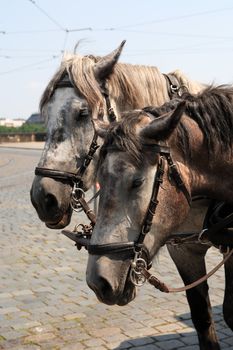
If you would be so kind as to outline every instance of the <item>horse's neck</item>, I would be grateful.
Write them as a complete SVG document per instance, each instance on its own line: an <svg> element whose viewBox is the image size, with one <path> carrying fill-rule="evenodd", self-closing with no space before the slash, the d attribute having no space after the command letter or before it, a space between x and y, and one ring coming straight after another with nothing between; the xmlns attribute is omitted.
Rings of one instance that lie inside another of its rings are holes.
<svg viewBox="0 0 233 350"><path fill-rule="evenodd" d="M178 150L178 160L185 164L186 174L188 173L189 185L191 190L192 196L205 196L212 198L229 202L233 202L233 158L232 160L233 149L228 152L223 152L220 148L215 150L215 151L212 155L208 153L202 132L194 121L189 119L189 117L185 114L185 125L190 134L190 139L191 159L182 160L182 156L180 150ZM176 148L177 146L177 140L176 142Z"/></svg>
<svg viewBox="0 0 233 350"><path fill-rule="evenodd" d="M160 106L169 100L169 96L165 77L159 71L156 67L127 65L121 65L122 73L120 70L113 74L113 75L109 82L110 95L112 98L116 109L119 113L135 109L141 109L147 106Z"/></svg>
<svg viewBox="0 0 233 350"><path fill-rule="evenodd" d="M120 112L136 109L141 109L147 106L155 106L157 107L162 105L166 102L170 100L167 81L165 77L156 67L136 66L128 65L128 68L133 67L132 74L128 76L127 83L122 81L120 77L118 77L118 85L123 87L119 89L113 88L113 105L120 117ZM179 69L171 73L177 80L178 84L182 89L186 89L193 94L200 92L204 87L204 85L195 81L191 80L184 75ZM111 88L111 79L110 81L110 90Z"/></svg>
<svg viewBox="0 0 233 350"><path fill-rule="evenodd" d="M192 191L194 195L205 195L210 198L214 198L215 199L233 203L233 163L228 160L220 159L215 159L211 167L210 165L207 165L206 168L199 169L195 169L192 173L192 177L194 181L193 181L195 185Z"/></svg>

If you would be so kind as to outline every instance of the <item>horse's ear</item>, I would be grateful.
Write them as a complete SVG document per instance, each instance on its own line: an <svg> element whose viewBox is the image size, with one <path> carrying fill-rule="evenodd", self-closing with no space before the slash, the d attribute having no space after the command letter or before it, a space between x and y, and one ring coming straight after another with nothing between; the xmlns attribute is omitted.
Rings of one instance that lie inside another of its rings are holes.
<svg viewBox="0 0 233 350"><path fill-rule="evenodd" d="M162 115L172 111L181 103L182 99L180 97L178 98L174 98L171 100L167 102L166 102L161 106L148 106L143 108L144 111L151 114L156 118L157 118Z"/></svg>
<svg viewBox="0 0 233 350"><path fill-rule="evenodd" d="M124 40L117 49L116 49L111 53L103 57L95 64L94 69L94 74L97 80L102 81L108 77L113 71L114 67L117 62L119 58L123 48L126 41L127 40Z"/></svg>
<svg viewBox="0 0 233 350"><path fill-rule="evenodd" d="M162 141L168 138L178 124L185 109L185 105L186 105L185 101L182 101L177 107L175 110L162 116L157 118L148 125L141 130L140 135L142 138L147 139L161 140Z"/></svg>
<svg viewBox="0 0 233 350"><path fill-rule="evenodd" d="M109 126L110 125L98 119L93 119L94 127L96 132L99 137L100 135L100 137L105 139L108 132Z"/></svg>

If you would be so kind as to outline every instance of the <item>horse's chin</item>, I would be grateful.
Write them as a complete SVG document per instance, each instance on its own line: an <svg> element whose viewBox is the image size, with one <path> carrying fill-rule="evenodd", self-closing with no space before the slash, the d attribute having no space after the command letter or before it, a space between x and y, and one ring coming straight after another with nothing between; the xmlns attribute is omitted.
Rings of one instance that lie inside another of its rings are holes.
<svg viewBox="0 0 233 350"><path fill-rule="evenodd" d="M53 229L62 229L69 225L69 224L71 220L72 213L72 209L70 207L67 212L62 215L62 217L60 217L58 221L54 222L45 222L45 224L48 228Z"/></svg>
<svg viewBox="0 0 233 350"><path fill-rule="evenodd" d="M98 295L96 292L96 295L99 301L105 304L110 305L114 305L123 306L128 304L135 299L137 290L135 286L130 282L132 281L127 281L122 292L113 296L112 294L111 296L105 295Z"/></svg>
<svg viewBox="0 0 233 350"><path fill-rule="evenodd" d="M126 305L135 299L137 292L137 290L135 286L130 282L127 282L124 291L120 297L117 302L117 305L122 306Z"/></svg>

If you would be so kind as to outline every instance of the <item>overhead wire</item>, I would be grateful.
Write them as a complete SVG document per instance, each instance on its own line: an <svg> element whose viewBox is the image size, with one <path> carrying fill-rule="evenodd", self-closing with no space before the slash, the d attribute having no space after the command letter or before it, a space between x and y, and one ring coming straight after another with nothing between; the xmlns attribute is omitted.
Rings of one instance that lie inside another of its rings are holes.
<svg viewBox="0 0 233 350"><path fill-rule="evenodd" d="M68 36L69 32L75 32L88 30L92 30L93 29L89 27L87 28L75 28L70 30L66 28L62 25L46 11L39 6L36 2L35 0L27 0L31 3L42 13L51 21L58 27L58 29L38 30L34 30L14 31L10 32L3 30L0 31L0 34L8 35L13 34L26 34L45 33L58 31L62 31L66 34L65 35L63 43L61 51L60 49L60 54L64 54L66 46L68 40ZM0 72L0 75L8 74L9 73L23 70L26 68L39 64L50 61L52 60L50 59L46 60L34 63L11 69L4 72ZM1 55L0 57L3 58L13 58L13 56L7 55ZM52 59L59 57L59 56L54 55Z"/></svg>
<svg viewBox="0 0 233 350"><path fill-rule="evenodd" d="M6 55L0 54L0 58L13 59L25 59L25 58L27 59L43 57L48 57L48 54L32 55ZM51 56L53 57L55 56L58 57L60 56L58 54L54 54L54 55Z"/></svg>
<svg viewBox="0 0 233 350"><path fill-rule="evenodd" d="M68 39L69 30L62 25L49 14L48 13L48 12L43 9L38 5L37 4L35 0L27 0L30 2L41 12L48 18L61 30L66 33L65 34L64 41L62 46L61 53L63 56L63 52L65 51L65 49Z"/></svg>
<svg viewBox="0 0 233 350"><path fill-rule="evenodd" d="M46 30L24 30L20 31L22 30L16 31L0 31L0 34L9 35L14 35L29 34L46 33L53 32L57 32L62 30L56 29L48 29Z"/></svg>
<svg viewBox="0 0 233 350"><path fill-rule="evenodd" d="M85 28L81 28L71 29L66 28L62 25L47 12L38 5L35 0L27 0L30 2L41 12L55 24L58 28L64 32L65 32L65 35L61 51L62 56L65 50L68 39L68 36L70 32L86 31L86 30L90 31L93 29L89 27Z"/></svg>
<svg viewBox="0 0 233 350"><path fill-rule="evenodd" d="M226 40L232 40L233 38L233 36L213 36L209 35L188 33L186 31L185 33L169 32L152 31L134 30L116 29L116 31L120 31L126 33L131 33L144 34L148 35L149 34L153 35L170 36L180 37L191 38L196 38L200 39L205 38L203 39Z"/></svg>
<svg viewBox="0 0 233 350"><path fill-rule="evenodd" d="M0 72L0 75L6 75L4 74L12 73L17 71L21 71L27 68L32 67L38 65L42 63L48 62L53 60L59 58L59 56L53 56L53 57L49 59L43 60L29 64L25 65L15 68L11 69L7 71Z"/></svg>
<svg viewBox="0 0 233 350"><path fill-rule="evenodd" d="M0 34L4 35L17 34L25 34L46 33L50 32L63 31L65 34L62 46L60 53L63 54L67 45L69 33L72 33L82 31L118 31L151 34L170 36L195 37L200 38L207 38L223 40L232 40L232 37L215 37L203 35L202 34L174 33L146 31L142 31L134 29L126 29L130 28L152 24L160 23L168 21L174 21L192 17L201 16L209 14L213 14L233 10L233 6L231 7L205 11L192 13L184 15L169 17L158 19L151 21L137 23L121 26L117 26L109 28L95 28L91 27L77 28L67 28L60 23L46 11L40 6L39 6L35 0L27 0L34 6L54 24L56 25L57 29L37 30L11 31L0 30ZM174 52L178 50L182 50L184 48L171 48L169 49L157 49L156 52L160 51L165 51ZM23 67L19 67L5 72L0 72L1 75L20 70ZM5 56L1 49L2 56L1 54L0 58L13 58L13 56L5 54ZM193 47L185 47L185 49L195 49L195 46ZM132 55L129 52L128 55ZM5 50L6 52L9 50Z"/></svg>
<svg viewBox="0 0 233 350"><path fill-rule="evenodd" d="M35 0L27 0L30 2L41 12L48 18L60 29L64 31L67 31L67 29L63 26L49 14L43 9L38 5L37 4Z"/></svg>
<svg viewBox="0 0 233 350"><path fill-rule="evenodd" d="M139 26L143 26L148 24L152 24L165 22L169 21L175 21L192 17L201 16L209 14L213 14L227 11L232 10L233 10L233 5L232 7L216 9L214 10L210 10L183 15L176 16L172 17L168 17L151 21L143 22L132 24L122 26L118 26L110 28L109 29L111 30L122 29Z"/></svg>

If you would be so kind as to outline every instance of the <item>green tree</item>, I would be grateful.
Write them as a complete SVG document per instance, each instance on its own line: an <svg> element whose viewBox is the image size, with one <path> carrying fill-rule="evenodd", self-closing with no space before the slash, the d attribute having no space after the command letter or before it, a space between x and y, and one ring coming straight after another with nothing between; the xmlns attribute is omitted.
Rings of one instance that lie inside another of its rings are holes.
<svg viewBox="0 0 233 350"><path fill-rule="evenodd" d="M18 127L14 127L0 126L0 133L23 133L40 132L46 132L46 129L44 125L38 124L30 124L24 123L22 126Z"/></svg>

